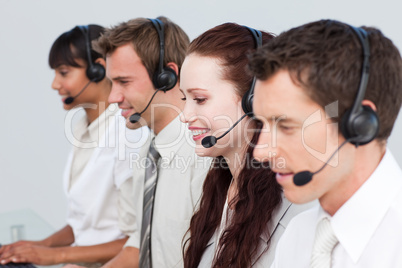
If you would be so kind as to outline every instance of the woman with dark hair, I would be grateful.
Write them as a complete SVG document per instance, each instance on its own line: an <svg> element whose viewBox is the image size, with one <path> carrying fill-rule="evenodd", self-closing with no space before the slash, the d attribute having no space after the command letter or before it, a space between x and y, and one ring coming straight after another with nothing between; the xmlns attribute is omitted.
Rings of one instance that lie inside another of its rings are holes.
<svg viewBox="0 0 402 268"><path fill-rule="evenodd" d="M103 31L103 27L96 25L78 26L60 35L53 44L49 56L49 65L56 73L51 87L58 91L65 110L69 111L65 119L66 136L73 145L73 149L67 161L63 183L68 203L67 223L65 227L41 241L21 241L8 245L3 246L0 250L0 260L2 264L10 262L29 262L41 265L49 265L61 263L78 263L86 267L98 267L112 258L119 252L126 241L134 220L133 215L121 215L118 205L119 193L127 179L132 176L128 154L138 152L148 133L147 129L125 131L125 119L118 113L122 111L114 104L109 105L108 98L111 88L111 82L105 78L105 61L100 54L91 49L91 41L97 39ZM127 218L127 226L119 226L119 216ZM130 148L125 146L130 142Z"/></svg>
<svg viewBox="0 0 402 268"><path fill-rule="evenodd" d="M275 175L270 169L268 163L257 163L252 156L253 147L258 139L261 124L250 116L240 122L231 132L219 139L215 145L206 149L201 143L206 136L220 136L234 124L245 113L242 107L242 98L251 87L253 79L246 70L248 61L247 54L255 49L259 38L254 38L252 34L253 30L233 23L225 23L209 30L197 38L191 43L181 71L181 87L186 101L181 120L188 124L196 144L196 153L200 156L214 157L214 162L203 186L203 193L199 208L192 217L188 234L183 247L185 268L204 267L268 267L273 260L275 247L290 218L308 207L294 205L285 199L281 188L275 179ZM274 36L262 31L262 43L268 42Z"/></svg>

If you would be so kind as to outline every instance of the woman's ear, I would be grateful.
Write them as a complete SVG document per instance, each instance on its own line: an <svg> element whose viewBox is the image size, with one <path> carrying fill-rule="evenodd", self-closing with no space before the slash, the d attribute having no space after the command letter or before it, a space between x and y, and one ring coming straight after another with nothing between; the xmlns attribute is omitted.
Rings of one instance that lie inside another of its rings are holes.
<svg viewBox="0 0 402 268"><path fill-rule="evenodd" d="M105 59L101 58L99 58L95 60L95 63L101 64L102 66L106 68L106 63Z"/></svg>

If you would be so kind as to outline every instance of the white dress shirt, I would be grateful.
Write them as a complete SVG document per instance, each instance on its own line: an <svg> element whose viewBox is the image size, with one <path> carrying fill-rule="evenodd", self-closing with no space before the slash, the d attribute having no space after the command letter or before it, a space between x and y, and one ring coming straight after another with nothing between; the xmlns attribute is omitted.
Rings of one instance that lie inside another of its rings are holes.
<svg viewBox="0 0 402 268"><path fill-rule="evenodd" d="M72 228L75 240L74 245L79 246L89 246L109 242L125 236L125 231L118 228L119 215L117 210L118 204L118 194L122 184L128 179L132 177L133 172L130 163L131 154L137 153L149 134L149 130L145 127L138 130L126 130L124 118L120 115L120 111L116 105L111 105L94 121L88 126L88 121L85 115L75 126L73 133L75 140L70 140L74 145L67 162L64 175L64 190L68 200L67 222Z"/></svg>
<svg viewBox="0 0 402 268"><path fill-rule="evenodd" d="M388 149L379 165L370 177L342 207L331 217L319 206L300 214L292 220L278 245L273 268L286 268L309 267L317 223L324 217L328 217L331 223L332 228L339 242L332 252L332 268L344 268L355 267L366 268L371 267L375 268L382 267L402 267L402 171Z"/></svg>
<svg viewBox="0 0 402 268"><path fill-rule="evenodd" d="M256 268L269 267L274 259L276 246L281 236L282 235L291 219L296 215L312 207L318 203L316 201L301 205L293 204L286 199L284 195L282 195L282 202L272 214L272 219L267 226L267 232L260 235L260 243L257 255L258 260L254 260L252 267ZM203 254L198 268L211 268L217 249L218 239L223 232L225 227L230 224L230 220L233 216L233 210L229 210L228 214L228 205L226 200L223 212L222 220L220 226L210 240ZM264 213L262 210L257 213ZM268 250L266 249L268 244L269 246ZM249 226L249 228L253 228L253 226Z"/></svg>
<svg viewBox="0 0 402 268"><path fill-rule="evenodd" d="M211 164L211 159L206 157L201 158L195 154L194 143L186 126L177 117L164 128L155 138L155 146L161 157L158 167L158 179L154 202L151 236L152 265L156 268L162 268L183 267L182 252L182 245L183 239L189 227L190 220L198 204L202 191L203 183ZM132 180L128 180L125 184L131 184L131 191L125 190L125 197L119 204L126 204L119 210L129 218L132 217L136 219L136 224L133 228L132 233L125 246L139 248L140 240L143 205L144 178L147 152L149 148L149 143L153 136L152 134L134 162L134 175Z"/></svg>

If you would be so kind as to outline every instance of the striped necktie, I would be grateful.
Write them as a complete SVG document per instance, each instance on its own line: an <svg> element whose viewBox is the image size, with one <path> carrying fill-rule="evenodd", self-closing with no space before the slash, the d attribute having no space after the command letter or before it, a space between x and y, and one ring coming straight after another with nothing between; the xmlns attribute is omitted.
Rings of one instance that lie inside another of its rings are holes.
<svg viewBox="0 0 402 268"><path fill-rule="evenodd" d="M331 268L331 257L332 251L337 244L338 240L335 235L332 229L331 224L328 218L323 218L318 224L316 230L315 239L311 258L310 265L311 268Z"/></svg>
<svg viewBox="0 0 402 268"><path fill-rule="evenodd" d="M157 165L160 155L154 146L154 138L151 143L147 157L147 164L145 172L144 189L143 211L142 226L141 233L140 256L140 268L152 268L151 249L151 230L153 209L155 192L157 183Z"/></svg>

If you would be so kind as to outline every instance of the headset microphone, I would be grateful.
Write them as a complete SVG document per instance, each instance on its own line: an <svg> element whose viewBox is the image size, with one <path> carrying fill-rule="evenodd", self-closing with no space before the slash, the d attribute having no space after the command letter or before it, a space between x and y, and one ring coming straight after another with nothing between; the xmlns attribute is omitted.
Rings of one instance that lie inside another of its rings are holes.
<svg viewBox="0 0 402 268"><path fill-rule="evenodd" d="M92 81L90 80L83 88L76 96L72 97L71 96L66 98L64 101L65 104L68 105L72 103L75 99L76 98L87 88Z"/></svg>
<svg viewBox="0 0 402 268"><path fill-rule="evenodd" d="M136 113L130 116L129 121L133 124L137 123L140 120L141 116L147 109L151 103L154 97L160 90L164 91L166 87L165 85L164 87L160 88L157 89L148 103L144 110L139 113Z"/></svg>
<svg viewBox="0 0 402 268"><path fill-rule="evenodd" d="M247 116L247 114L244 114L233 126L228 129L225 133L218 137L212 136L208 136L204 138L203 137L202 144L204 148L209 148L215 145L217 141L218 140L222 138L232 130L243 118Z"/></svg>
<svg viewBox="0 0 402 268"><path fill-rule="evenodd" d="M312 180L313 176L320 172L327 166L329 162L335 155L346 143L350 142L349 138L342 143L330 157L320 169L313 173L309 171L305 171L299 172L294 175L293 180L294 184L298 186L302 186L308 183Z"/></svg>

